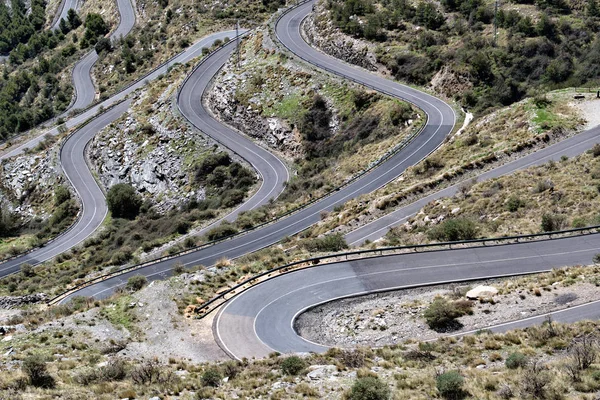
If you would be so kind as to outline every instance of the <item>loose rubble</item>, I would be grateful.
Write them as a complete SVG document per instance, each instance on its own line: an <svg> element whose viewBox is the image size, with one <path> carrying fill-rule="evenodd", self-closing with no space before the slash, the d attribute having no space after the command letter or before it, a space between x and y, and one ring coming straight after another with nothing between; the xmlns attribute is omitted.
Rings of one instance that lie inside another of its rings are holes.
<svg viewBox="0 0 600 400"><path fill-rule="evenodd" d="M518 286L509 279L490 280L473 284L474 289L463 284L442 285L434 287L405 290L383 294L377 294L351 299L340 300L319 306L301 315L294 325L301 336L315 342L338 347L373 346L394 345L410 338L426 340L445 335L429 329L422 314L436 296L446 296L451 298L478 299L473 305L473 315L462 316L459 320L463 328L449 333L458 333L483 328L492 325L533 316L600 299L596 284L585 281L583 277L575 284L571 284L569 280L552 284L541 289L534 289Z"/></svg>

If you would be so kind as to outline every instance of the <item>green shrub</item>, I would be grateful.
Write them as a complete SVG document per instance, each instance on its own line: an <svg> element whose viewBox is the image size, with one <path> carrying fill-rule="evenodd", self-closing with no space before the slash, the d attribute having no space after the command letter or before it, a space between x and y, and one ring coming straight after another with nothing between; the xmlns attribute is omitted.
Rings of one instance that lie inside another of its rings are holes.
<svg viewBox="0 0 600 400"><path fill-rule="evenodd" d="M516 212L520 208L524 207L525 205L524 201L519 198L519 197L515 196L511 196L508 200L507 203L507 207L508 211L512 212Z"/></svg>
<svg viewBox="0 0 600 400"><path fill-rule="evenodd" d="M564 228L566 219L564 215L546 213L542 217L541 226L542 232L549 232L558 231Z"/></svg>
<svg viewBox="0 0 600 400"><path fill-rule="evenodd" d="M128 184L116 184L109 189L106 199L109 210L114 218L120 218L133 219L138 215L142 203L141 199L134 188Z"/></svg>
<svg viewBox="0 0 600 400"><path fill-rule="evenodd" d="M333 234L327 235L321 238L311 239L304 242L303 245L308 251L315 252L332 252L339 251L349 248L345 240L343 235L337 233Z"/></svg>
<svg viewBox="0 0 600 400"><path fill-rule="evenodd" d="M31 277L35 275L35 271L32 265L31 265L27 263L23 263L20 267L20 272L26 277Z"/></svg>
<svg viewBox="0 0 600 400"><path fill-rule="evenodd" d="M217 368L212 367L208 369L203 373L201 377L202 386L217 387L220 385L222 379L223 379L221 374Z"/></svg>
<svg viewBox="0 0 600 400"><path fill-rule="evenodd" d="M477 238L477 225L471 220L467 218L454 218L443 221L442 223L430 230L428 235L432 240L441 241L452 241L471 240Z"/></svg>
<svg viewBox="0 0 600 400"><path fill-rule="evenodd" d="M386 384L376 377L368 376L356 380L352 387L348 396L348 400L386 400L390 398L390 389Z"/></svg>
<svg viewBox="0 0 600 400"><path fill-rule="evenodd" d="M509 369L514 369L521 368L526 366L528 361L526 356L523 354L519 352L515 352L511 354L510 354L505 361L505 366Z"/></svg>
<svg viewBox="0 0 600 400"><path fill-rule="evenodd" d="M54 200L55 206L59 206L65 202L66 202L71 199L71 194L69 190L64 186L63 185L59 185L55 190L54 195Z"/></svg>
<svg viewBox="0 0 600 400"><path fill-rule="evenodd" d="M132 292L137 291L144 287L147 283L147 279L145 276L141 275L136 275L129 278L127 283L126 285L126 289Z"/></svg>
<svg viewBox="0 0 600 400"><path fill-rule="evenodd" d="M447 399L459 399L464 398L465 394L463 389L464 379L457 371L451 371L439 375L436 379L436 386L441 396Z"/></svg>
<svg viewBox="0 0 600 400"><path fill-rule="evenodd" d="M447 299L437 296L425 311L424 313L424 317L429 327L434 330L441 331L455 329L460 327L460 323L456 319L464 315L472 312L468 304L461 302L457 305L456 303L448 301Z"/></svg>
<svg viewBox="0 0 600 400"><path fill-rule="evenodd" d="M55 386L55 380L47 371L46 363L43 357L39 354L35 354L27 357L23 360L22 369L23 373L27 376L30 384L36 387L51 388Z"/></svg>
<svg viewBox="0 0 600 400"><path fill-rule="evenodd" d="M208 231L206 234L207 239L212 241L220 239L234 234L238 232L236 228L230 224L226 223L222 223L222 224Z"/></svg>
<svg viewBox="0 0 600 400"><path fill-rule="evenodd" d="M302 371L306 366L305 361L301 358L297 356L291 356L286 358L282 361L280 366L283 373L289 375L296 375Z"/></svg>

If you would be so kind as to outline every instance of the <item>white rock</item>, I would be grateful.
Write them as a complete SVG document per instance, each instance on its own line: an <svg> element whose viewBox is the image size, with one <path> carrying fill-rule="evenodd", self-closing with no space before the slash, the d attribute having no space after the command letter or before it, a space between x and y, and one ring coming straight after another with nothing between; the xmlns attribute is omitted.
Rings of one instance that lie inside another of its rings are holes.
<svg viewBox="0 0 600 400"><path fill-rule="evenodd" d="M310 372L306 376L312 380L319 380L333 376L338 375L337 367L334 365L315 365L310 367L309 368Z"/></svg>
<svg viewBox="0 0 600 400"><path fill-rule="evenodd" d="M474 300L482 298L488 298L493 296L497 294L498 290L494 287L481 285L482 286L478 286L471 290L466 293L466 298Z"/></svg>

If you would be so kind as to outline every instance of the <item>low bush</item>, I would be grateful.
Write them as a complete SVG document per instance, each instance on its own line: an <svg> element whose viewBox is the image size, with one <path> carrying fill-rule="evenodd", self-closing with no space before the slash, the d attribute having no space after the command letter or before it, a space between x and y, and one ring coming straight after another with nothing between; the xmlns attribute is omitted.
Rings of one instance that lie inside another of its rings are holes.
<svg viewBox="0 0 600 400"><path fill-rule="evenodd" d="M429 231L428 236L433 240L442 242L451 241L471 240L476 238L478 229L476 224L471 220L467 218L455 218L446 220Z"/></svg>
<svg viewBox="0 0 600 400"><path fill-rule="evenodd" d="M509 355L505 361L505 366L509 369L515 369L522 368L526 366L528 361L527 357L523 354L519 352L514 352Z"/></svg>
<svg viewBox="0 0 600 400"><path fill-rule="evenodd" d="M424 313L424 317L429 327L434 330L439 331L453 330L454 329L460 328L461 324L456 319L466 314L472 313L470 302L465 302L460 300L456 302L451 302L444 298L437 296L425 311Z"/></svg>
<svg viewBox="0 0 600 400"><path fill-rule="evenodd" d="M110 188L107 194L106 199L109 210L114 218L120 218L133 219L138 215L142 203L141 199L134 188L128 184L116 184Z"/></svg>
<svg viewBox="0 0 600 400"><path fill-rule="evenodd" d="M368 376L356 380L351 389L347 397L350 400L385 400L390 399L391 392L389 388L386 384L376 377Z"/></svg>
<svg viewBox="0 0 600 400"><path fill-rule="evenodd" d="M331 234L325 236L321 238L311 239L304 241L303 246L306 250L313 252L331 252L340 251L348 248L348 245L345 240L343 234Z"/></svg>
<svg viewBox="0 0 600 400"><path fill-rule="evenodd" d="M302 371L306 366L305 361L301 358L297 356L291 356L286 358L281 362L280 366L283 373L287 375L296 375Z"/></svg>
<svg viewBox="0 0 600 400"><path fill-rule="evenodd" d="M133 292L137 291L143 288L147 283L147 279L145 276L141 275L137 275L129 278L126 285L126 290Z"/></svg>
<svg viewBox="0 0 600 400"><path fill-rule="evenodd" d="M464 378L460 375L458 371L451 371L439 375L436 379L436 386L441 396L447 399L462 399L465 395L463 388L464 382Z"/></svg>
<svg viewBox="0 0 600 400"><path fill-rule="evenodd" d="M55 380L47 371L46 362L40 354L35 354L27 357L23 360L22 369L23 373L27 376L29 383L33 386L43 388L51 388L55 386Z"/></svg>
<svg viewBox="0 0 600 400"><path fill-rule="evenodd" d="M220 385L221 381L223 378L221 374L218 369L213 367L208 369L203 373L201 377L202 386L217 387Z"/></svg>
<svg viewBox="0 0 600 400"><path fill-rule="evenodd" d="M220 239L234 234L238 232L236 228L230 224L226 223L222 223L222 224L208 231L206 234L207 239L211 241Z"/></svg>
<svg viewBox="0 0 600 400"><path fill-rule="evenodd" d="M542 232L549 232L558 231L564 228L566 220L566 218L564 215L547 213L542 216L541 226Z"/></svg>

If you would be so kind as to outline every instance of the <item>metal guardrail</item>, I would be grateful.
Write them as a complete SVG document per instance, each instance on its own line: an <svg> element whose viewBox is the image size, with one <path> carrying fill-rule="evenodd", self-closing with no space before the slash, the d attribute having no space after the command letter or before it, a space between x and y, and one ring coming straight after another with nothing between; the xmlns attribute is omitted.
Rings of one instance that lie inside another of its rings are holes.
<svg viewBox="0 0 600 400"><path fill-rule="evenodd" d="M583 236L591 234L597 234L600 230L600 225L589 227L527 235L521 235L493 238L487 238L450 242L446 242L406 246L399 246L339 253L297 261L273 268L253 276L217 295L207 302L196 307L200 308L198 319L203 318L232 298L242 293L256 284L283 274L307 268L328 265L353 260L383 257L404 254L410 250L417 252L421 249L432 251L450 250L461 245L465 248L475 244L473 247L482 247L494 242L498 245L506 245L510 242L520 243L520 241L539 241L563 238L570 233L579 233L571 237ZM323 264L323 260L332 260ZM349 258L355 256L357 258Z"/></svg>

